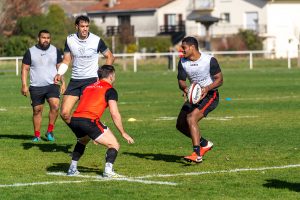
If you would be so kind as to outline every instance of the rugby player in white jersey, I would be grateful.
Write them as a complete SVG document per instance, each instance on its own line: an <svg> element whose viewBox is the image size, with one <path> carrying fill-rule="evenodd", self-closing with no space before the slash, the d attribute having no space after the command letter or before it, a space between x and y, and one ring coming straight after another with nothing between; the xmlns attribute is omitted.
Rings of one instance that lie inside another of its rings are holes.
<svg viewBox="0 0 300 200"><path fill-rule="evenodd" d="M219 100L219 94L217 88L221 86L223 82L223 76L219 65L216 59L210 55L200 52L198 46L198 41L193 37L187 37L182 40L183 58L181 58L178 64L178 74L177 78L179 87L184 93L185 96L188 91L188 86L185 79L188 79L190 83L196 82L200 84L202 91L201 100L196 104L192 105L186 101L183 105L177 119L176 128L182 133L192 139L193 151L191 155L183 157L186 161L201 163L202 161L202 156L213 147L213 142L208 141L202 137L198 124L200 120L207 116L207 114L217 107Z"/></svg>
<svg viewBox="0 0 300 200"><path fill-rule="evenodd" d="M86 86L87 86L97 81L98 77L97 72L99 64L98 66L99 52L106 58L105 64L112 65L114 61L114 57L111 51L107 47L102 39L98 36L90 32L89 31L89 23L90 21L88 17L81 15L76 18L75 23L77 33L72 34L67 37L65 45L64 53L64 57L62 63L58 68L58 72L54 79L55 82L58 82L63 74L67 71L68 67L72 60L72 72L71 79L65 92L64 95L61 108L61 116L65 122L70 122L71 114L72 109L78 100Z"/></svg>

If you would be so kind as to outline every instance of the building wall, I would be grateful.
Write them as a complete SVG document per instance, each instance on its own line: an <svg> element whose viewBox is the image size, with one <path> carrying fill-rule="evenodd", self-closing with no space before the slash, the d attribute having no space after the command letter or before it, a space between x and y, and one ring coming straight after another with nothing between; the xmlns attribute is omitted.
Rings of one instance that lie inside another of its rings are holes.
<svg viewBox="0 0 300 200"><path fill-rule="evenodd" d="M228 23L222 20L213 26L212 33L214 35L219 35L237 33L240 28L246 28L246 12L257 12L258 16L258 30L264 32L265 27L267 22L266 19L266 10L267 0L215 0L215 8L212 13L213 16L221 18L223 13L230 13L230 22Z"/></svg>
<svg viewBox="0 0 300 200"><path fill-rule="evenodd" d="M287 57L287 52L290 51L290 57L297 57L298 53L298 49L297 48L299 43L300 35L300 2L296 3L284 3L283 1L279 3L270 3L267 8L268 14L267 18L268 28L268 32L266 46L267 50L275 49L276 53L276 57Z"/></svg>
<svg viewBox="0 0 300 200"><path fill-rule="evenodd" d="M158 24L157 21L157 14L152 15L148 14L139 14L137 15L132 15L131 18L131 25L135 26L134 27L135 36L138 37L152 37L156 36L158 32L157 31Z"/></svg>

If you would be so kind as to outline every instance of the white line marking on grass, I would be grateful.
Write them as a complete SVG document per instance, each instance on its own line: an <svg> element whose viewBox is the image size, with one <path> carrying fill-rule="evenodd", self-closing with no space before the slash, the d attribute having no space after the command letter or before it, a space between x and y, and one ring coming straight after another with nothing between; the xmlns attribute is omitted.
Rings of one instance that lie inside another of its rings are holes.
<svg viewBox="0 0 300 200"><path fill-rule="evenodd" d="M26 186L43 185L58 184L75 183L80 183L94 181L99 181L97 180L83 180L81 181L58 181L44 182L40 182L26 183L22 183L6 184L0 185L0 188L9 187L19 187Z"/></svg>
<svg viewBox="0 0 300 200"><path fill-rule="evenodd" d="M162 116L163 117L159 117L154 120L159 121L163 121L176 120L177 118L178 117L174 117Z"/></svg>
<svg viewBox="0 0 300 200"><path fill-rule="evenodd" d="M134 177L130 177L112 178L105 178L101 176L97 175L99 176L81 175L77 175L75 176L71 176L74 177L85 178L90 179L94 179L104 181L120 181L135 182L147 184L153 184L166 185L170 185L174 186L178 184L173 182L159 181L150 181L146 180L136 179ZM66 176L67 176L66 173L62 172L49 172L48 175Z"/></svg>
<svg viewBox="0 0 300 200"><path fill-rule="evenodd" d="M256 118L259 116L249 116L245 115L247 116L232 116L216 117L208 117L204 119L207 120L215 120L224 121L231 120L237 118L237 119L252 118Z"/></svg>
<svg viewBox="0 0 300 200"><path fill-rule="evenodd" d="M261 97L256 97L250 98L252 97L246 98L231 98L231 100L241 101L242 99L242 101L247 100L245 101L252 100L277 100L286 99L295 98L299 98L299 96L292 95L290 96L277 96Z"/></svg>
<svg viewBox="0 0 300 200"><path fill-rule="evenodd" d="M212 120L225 121L232 120L236 118L238 119L249 118L256 118L259 116L252 116L247 115L243 116L232 116L216 117L208 117L203 120ZM177 118L178 117L163 116L161 117L159 117L154 120L159 121L167 121L176 120Z"/></svg>
<svg viewBox="0 0 300 200"><path fill-rule="evenodd" d="M2 107L0 107L0 111L7 111L7 109Z"/></svg>
<svg viewBox="0 0 300 200"><path fill-rule="evenodd" d="M211 171L195 172L184 173L172 174L158 174L135 177L137 179L153 178L158 177L167 177L186 176L193 176L209 174L226 173L234 173L248 171L260 171L278 169L295 168L300 167L300 164L294 164L294 165L276 166L270 167L252 168L244 168L228 170Z"/></svg>
<svg viewBox="0 0 300 200"><path fill-rule="evenodd" d="M30 186L41 185L60 184L80 183L93 182L112 181L121 181L134 182L146 184L150 184L167 185L175 186L178 184L173 182L159 181L152 181L139 179L129 178L123 177L125 178L104 178L100 176L79 175L76 176L72 176L73 179L73 177L82 178L86 178L85 180L69 181L56 181L42 182L22 183L6 184L0 185L0 188L13 187L21 187ZM64 176L68 176L64 173L60 172L55 172L57 173L47 173L47 174L51 175Z"/></svg>

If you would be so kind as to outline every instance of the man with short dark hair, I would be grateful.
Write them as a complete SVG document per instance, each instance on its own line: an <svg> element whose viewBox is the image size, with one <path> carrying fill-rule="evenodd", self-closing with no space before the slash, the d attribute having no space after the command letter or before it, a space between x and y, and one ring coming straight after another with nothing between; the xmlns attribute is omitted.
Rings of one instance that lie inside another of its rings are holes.
<svg viewBox="0 0 300 200"><path fill-rule="evenodd" d="M61 111L61 115L62 119L66 122L70 122L71 113L72 109L78 100L86 86L90 85L92 83L96 82L98 78L97 73L98 68L99 52L107 59L105 64L112 65L114 61L114 57L112 53L101 38L94 34L89 31L89 25L90 21L88 17L82 15L77 17L75 21L75 25L77 32L68 36L65 43L64 55L64 59L59 67L57 74L54 79L55 83L59 81L61 76L67 71L68 67L72 59L72 72L71 79L65 92L62 103Z"/></svg>
<svg viewBox="0 0 300 200"><path fill-rule="evenodd" d="M117 104L118 96L117 91L113 88L113 84L115 81L115 70L113 66L109 65L103 65L98 71L99 81L86 87L83 92L78 105L71 118L67 123L77 137L77 141L72 156L72 160L67 175L71 176L78 175L77 164L80 158L84 153L86 146L91 138L96 144L100 144L107 147L105 169L104 167L103 177L120 177L113 169L113 165L117 156L120 146L112 131L105 125L101 121L102 115L107 107L108 107L114 123L124 139L130 144L134 143L134 141L124 130Z"/></svg>
<svg viewBox="0 0 300 200"><path fill-rule="evenodd" d="M21 91L22 95L27 96L29 90L33 109L33 115L34 135L33 142L37 142L41 140L40 132L41 126L43 106L45 99L48 101L50 107L49 116L49 122L47 131L46 136L48 141L54 141L54 137L53 132L55 123L58 115L59 105L59 98L60 94L59 85L54 83L53 79L57 73L57 68L58 64L62 61L62 53L54 46L50 44L51 38L49 31L45 30L41 30L38 35L38 44L28 49L25 54L23 58L22 65L22 74L21 78L22 82L22 86ZM28 89L27 82L27 78L30 70L30 86ZM65 91L64 90L65 86L63 79L62 79L61 92Z"/></svg>
<svg viewBox="0 0 300 200"><path fill-rule="evenodd" d="M185 160L198 163L202 161L202 156L213 147L213 142L208 141L202 137L199 129L198 122L205 117L213 110L217 107L219 100L219 93L217 88L221 86L223 82L223 76L219 65L217 61L213 56L200 52L198 48L198 41L193 37L187 37L182 40L182 50L183 58L181 58L178 64L178 74L177 78L179 87L184 93L185 96L189 90L185 80L188 78L190 83L196 82L200 84L202 91L201 100L197 103L192 105L188 102L184 103L177 119L176 128L185 135L192 139L193 149L193 153L188 156L184 156Z"/></svg>

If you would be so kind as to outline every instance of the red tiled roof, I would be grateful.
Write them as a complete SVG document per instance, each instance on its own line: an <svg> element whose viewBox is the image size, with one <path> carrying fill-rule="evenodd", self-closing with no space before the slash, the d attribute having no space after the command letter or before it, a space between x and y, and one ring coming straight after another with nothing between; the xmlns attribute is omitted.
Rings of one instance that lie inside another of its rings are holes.
<svg viewBox="0 0 300 200"><path fill-rule="evenodd" d="M133 10L137 10L154 9L159 8L169 3L175 1L173 0L117 0L117 2L113 7L109 7L109 0L100 0L100 2L94 5L89 6L84 9L88 12L103 11L114 11Z"/></svg>

